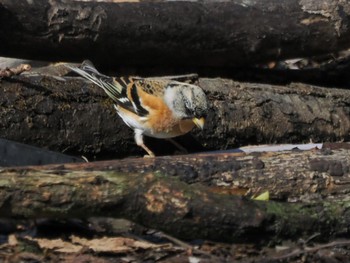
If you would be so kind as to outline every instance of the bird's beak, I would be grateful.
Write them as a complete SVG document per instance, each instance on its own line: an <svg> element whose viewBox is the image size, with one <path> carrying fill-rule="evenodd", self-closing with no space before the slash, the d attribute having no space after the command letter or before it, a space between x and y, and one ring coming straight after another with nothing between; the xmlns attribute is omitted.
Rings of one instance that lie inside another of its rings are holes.
<svg viewBox="0 0 350 263"><path fill-rule="evenodd" d="M201 119L195 118L192 119L192 120L198 128L203 129L205 121L205 118L203 117L199 118Z"/></svg>

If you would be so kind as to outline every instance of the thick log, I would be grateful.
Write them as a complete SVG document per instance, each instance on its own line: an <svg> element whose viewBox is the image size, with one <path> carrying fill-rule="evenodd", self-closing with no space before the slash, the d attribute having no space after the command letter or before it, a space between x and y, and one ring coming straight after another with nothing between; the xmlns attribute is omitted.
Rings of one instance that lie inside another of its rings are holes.
<svg viewBox="0 0 350 263"><path fill-rule="evenodd" d="M209 113L204 131L194 131L191 136L186 136L177 140L190 151L207 150L219 150L250 144L273 143L297 143L313 141L317 142L350 140L350 90L328 89L301 84L291 84L287 86L277 86L262 84L241 83L225 79L214 79L200 78L199 83L207 94L210 101ZM125 156L135 154L145 154L134 144L133 133L116 114L111 101L99 88L78 78L23 75L1 80L0 85L0 137L57 151L97 158ZM172 145L162 140L149 139L146 143L158 154L173 153Z"/></svg>
<svg viewBox="0 0 350 263"><path fill-rule="evenodd" d="M0 213L2 217L14 217L37 218L47 217L60 218L86 218L92 216L122 217L146 226L161 230L183 239L206 239L224 241L246 241L277 240L282 237L296 239L318 233L326 240L333 235L347 235L349 222L348 200L331 202L326 200L302 204L267 202L259 202L215 192L202 185L189 185L173 177L165 176L164 163L158 164L159 157L151 160L143 159L125 161L131 165L135 162L144 163L153 163L149 170L140 170L135 173L117 172L118 161L79 165L79 170L71 169L74 165L31 167L12 169L3 169L0 173ZM172 169L179 163L180 169L185 162L202 170L200 176L207 176L208 167L204 170L203 161L216 158L236 164L254 165L254 161L246 157L246 162L230 154L218 157L214 156L178 157L173 162ZM300 155L283 167L286 171L295 169L293 164L306 156ZM316 165L309 168L303 167L306 174L312 170L315 176L320 176L328 171L315 170ZM319 155L320 162L331 159L331 155ZM226 174L235 176L236 172L226 165ZM185 176L187 170L179 170ZM265 168L254 168L263 172ZM223 170L215 173L224 175ZM97 170L104 166L105 171ZM299 176L304 172L298 171Z"/></svg>
<svg viewBox="0 0 350 263"><path fill-rule="evenodd" d="M310 56L338 51L349 47L350 35L350 2L335 0L290 0L280 1L272 0L250 1L235 0L227 1L166 1L120 1L116 3L67 1L57 0L48 1L44 0L27 1L0 0L0 55L54 61L90 59L96 63L110 68L118 66L149 66L173 67L204 66L225 67L284 59L285 58Z"/></svg>
<svg viewBox="0 0 350 263"><path fill-rule="evenodd" d="M322 145L321 149L314 148L313 150L302 151L297 148L291 151L264 152L254 152L250 153L226 151L221 153L213 152L199 154L159 157L155 158L129 158L117 161L108 161L79 164L49 165L44 167L49 170L90 171L114 171L120 173L146 173L158 171L169 177L178 177L180 181L190 184L199 184L211 187L210 191L236 195L245 195L251 197L269 190L270 198L277 201L308 202L327 200L344 200L350 192L350 173L350 143L327 143ZM31 170L43 170L41 166L31 167Z"/></svg>

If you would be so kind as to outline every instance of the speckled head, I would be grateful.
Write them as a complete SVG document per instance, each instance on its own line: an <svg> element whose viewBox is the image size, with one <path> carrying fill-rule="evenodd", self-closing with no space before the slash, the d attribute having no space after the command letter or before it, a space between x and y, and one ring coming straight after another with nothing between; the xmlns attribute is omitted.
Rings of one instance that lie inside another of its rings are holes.
<svg viewBox="0 0 350 263"><path fill-rule="evenodd" d="M172 81L166 86L164 97L165 97L165 101L168 106L173 112L176 117L180 119L192 119L193 121L198 127L203 128L204 122L207 115L208 107L208 103L207 98L203 90L198 86L190 84L180 82Z"/></svg>

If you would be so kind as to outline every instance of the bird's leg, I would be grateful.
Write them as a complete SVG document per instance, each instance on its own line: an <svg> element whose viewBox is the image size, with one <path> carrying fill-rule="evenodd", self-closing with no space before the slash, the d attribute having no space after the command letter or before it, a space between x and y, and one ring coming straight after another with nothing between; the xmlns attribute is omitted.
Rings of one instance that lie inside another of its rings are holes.
<svg viewBox="0 0 350 263"><path fill-rule="evenodd" d="M170 138L167 138L168 141L172 143L175 147L183 153L187 154L188 152L186 148L185 148L177 142L174 140Z"/></svg>
<svg viewBox="0 0 350 263"><path fill-rule="evenodd" d="M135 129L135 138L134 136L136 144L144 149L148 154L147 158L148 157L155 157L154 153L144 144L143 139L143 135L141 130Z"/></svg>

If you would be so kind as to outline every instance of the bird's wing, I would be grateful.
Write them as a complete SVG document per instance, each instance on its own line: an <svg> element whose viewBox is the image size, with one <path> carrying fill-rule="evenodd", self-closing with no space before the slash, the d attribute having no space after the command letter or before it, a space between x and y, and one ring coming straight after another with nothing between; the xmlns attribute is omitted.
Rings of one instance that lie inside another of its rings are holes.
<svg viewBox="0 0 350 263"><path fill-rule="evenodd" d="M142 117L148 114L147 108L142 107L138 93L139 82L143 79L135 77L136 78L130 77L126 78L122 77L118 78L110 77L102 74L98 72L91 62L85 60L80 68L67 66L68 67L75 72L85 78L102 88L110 98L112 98L116 103L118 105Z"/></svg>
<svg viewBox="0 0 350 263"><path fill-rule="evenodd" d="M166 87L170 82L169 80L158 78L135 78L135 82L138 88L142 90L144 92L155 97L161 98L164 96L164 92Z"/></svg>

